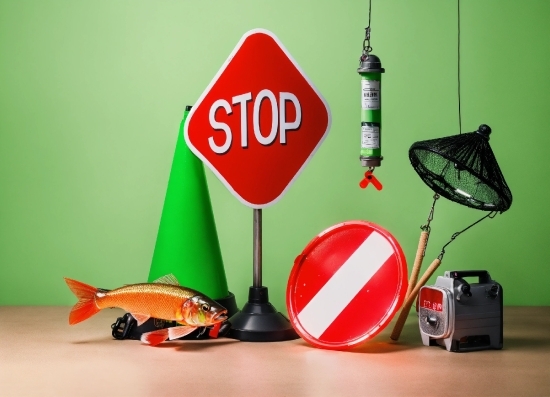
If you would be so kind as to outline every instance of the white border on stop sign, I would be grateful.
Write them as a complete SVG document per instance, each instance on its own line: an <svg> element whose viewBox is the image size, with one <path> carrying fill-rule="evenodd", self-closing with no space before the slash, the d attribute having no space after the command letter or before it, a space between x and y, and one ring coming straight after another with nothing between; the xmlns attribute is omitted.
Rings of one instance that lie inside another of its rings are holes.
<svg viewBox="0 0 550 397"><path fill-rule="evenodd" d="M332 120L329 106L324 97L305 73L275 34L265 29L257 28L249 31L244 34L224 63L192 108L186 120L184 127L184 136L186 143L189 148L203 163L207 164L210 169L239 201L249 207L258 209L267 207L276 203L283 196L303 170L325 139L330 129ZM321 100L327 112L327 127L321 138L317 144L303 164L280 194L273 201L260 205L256 205L247 201L238 194L227 181L213 166L190 142L188 135L188 126L191 120L195 110L202 102L213 86L225 70L246 39L250 36L259 33L266 34L274 40Z"/></svg>

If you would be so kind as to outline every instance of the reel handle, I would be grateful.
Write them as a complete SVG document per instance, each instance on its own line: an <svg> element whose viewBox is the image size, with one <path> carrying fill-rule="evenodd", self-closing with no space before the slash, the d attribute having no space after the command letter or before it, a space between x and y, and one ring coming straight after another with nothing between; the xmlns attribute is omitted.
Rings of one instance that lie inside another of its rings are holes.
<svg viewBox="0 0 550 397"><path fill-rule="evenodd" d="M461 279L467 277L478 277L479 281L478 282L482 284L487 284L492 281L491 277L488 271L484 270L462 270L458 271L450 271L445 273L450 277L456 279Z"/></svg>

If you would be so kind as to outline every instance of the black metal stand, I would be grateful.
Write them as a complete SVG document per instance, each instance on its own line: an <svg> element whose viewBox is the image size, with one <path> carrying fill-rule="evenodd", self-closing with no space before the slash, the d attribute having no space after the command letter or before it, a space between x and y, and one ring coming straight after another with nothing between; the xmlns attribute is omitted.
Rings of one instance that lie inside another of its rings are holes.
<svg viewBox="0 0 550 397"><path fill-rule="evenodd" d="M261 209L254 209L253 231L254 235L253 248L254 252L253 263L253 285L249 291L249 297L248 301L239 312L230 318L231 328L229 332L228 337L243 341L262 342L285 341L299 338L289 321L284 315L277 311L275 307L269 302L267 287L262 286L262 216Z"/></svg>

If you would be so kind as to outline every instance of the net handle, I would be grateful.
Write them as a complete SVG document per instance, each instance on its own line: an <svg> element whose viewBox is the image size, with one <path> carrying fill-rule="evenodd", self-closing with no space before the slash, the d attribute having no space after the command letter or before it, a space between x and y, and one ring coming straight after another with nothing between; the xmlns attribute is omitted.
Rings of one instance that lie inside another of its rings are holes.
<svg viewBox="0 0 550 397"><path fill-rule="evenodd" d="M440 265L441 261L439 258L436 258L430 265L409 295L406 299L404 303L399 316L390 337L392 340L397 341L399 338L403 328L408 316L409 312L420 289L429 279Z"/></svg>
<svg viewBox="0 0 550 397"><path fill-rule="evenodd" d="M410 294L415 286L417 282L421 266L424 258L428 240L429 236L429 231L421 231L420 237L416 254L415 259L409 280L408 287L406 292L405 299L409 297Z"/></svg>

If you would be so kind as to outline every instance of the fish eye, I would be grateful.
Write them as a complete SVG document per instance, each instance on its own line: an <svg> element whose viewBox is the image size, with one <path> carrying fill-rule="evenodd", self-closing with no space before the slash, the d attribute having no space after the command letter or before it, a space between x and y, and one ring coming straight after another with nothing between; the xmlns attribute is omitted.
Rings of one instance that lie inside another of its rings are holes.
<svg viewBox="0 0 550 397"><path fill-rule="evenodd" d="M202 304L201 308L203 311L208 312L210 310L210 306L206 303Z"/></svg>

